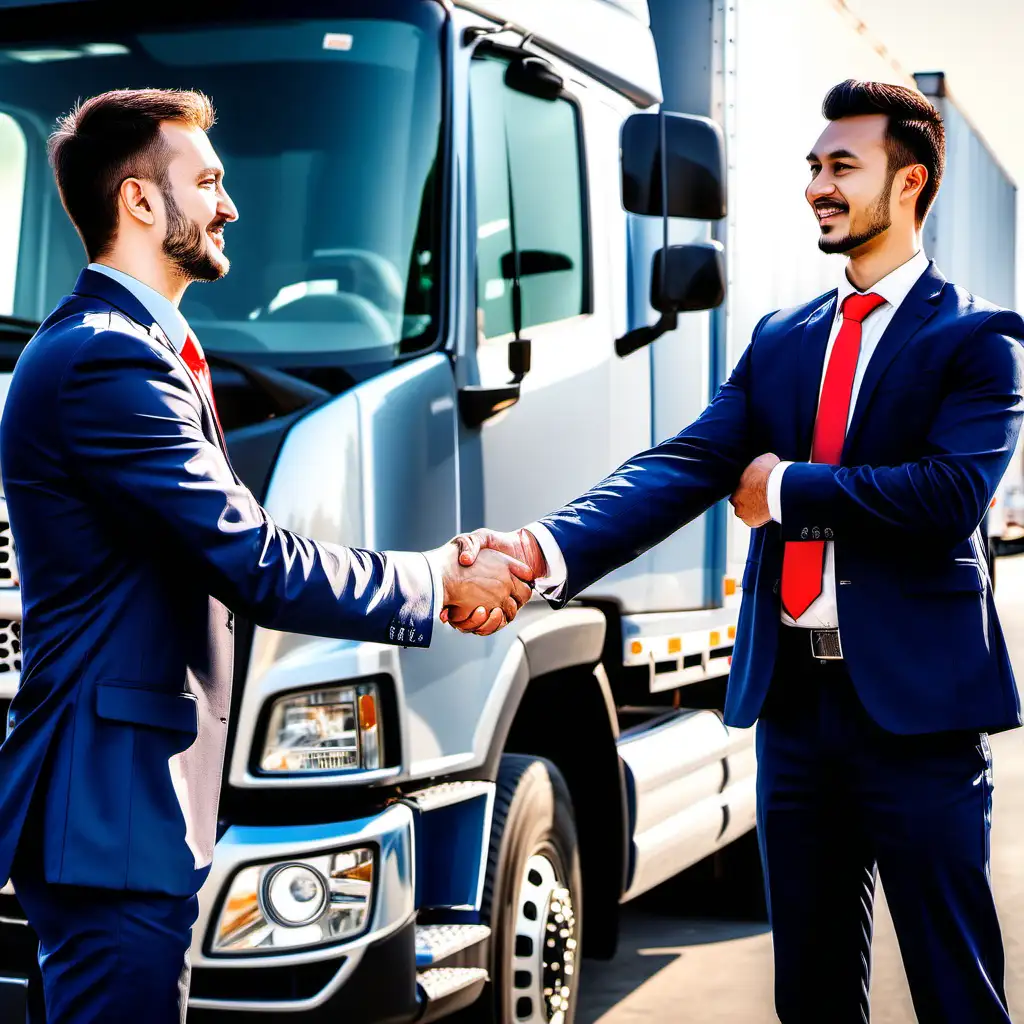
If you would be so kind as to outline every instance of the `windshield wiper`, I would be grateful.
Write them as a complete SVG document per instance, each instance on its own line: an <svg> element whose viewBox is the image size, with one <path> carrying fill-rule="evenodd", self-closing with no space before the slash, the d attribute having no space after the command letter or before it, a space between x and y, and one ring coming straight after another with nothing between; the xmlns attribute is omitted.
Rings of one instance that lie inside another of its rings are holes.
<svg viewBox="0 0 1024 1024"><path fill-rule="evenodd" d="M329 391L282 371L268 367L257 367L238 359L207 351L206 358L211 366L218 365L235 370L266 396L275 407L278 415L287 415L320 403L332 397Z"/></svg>

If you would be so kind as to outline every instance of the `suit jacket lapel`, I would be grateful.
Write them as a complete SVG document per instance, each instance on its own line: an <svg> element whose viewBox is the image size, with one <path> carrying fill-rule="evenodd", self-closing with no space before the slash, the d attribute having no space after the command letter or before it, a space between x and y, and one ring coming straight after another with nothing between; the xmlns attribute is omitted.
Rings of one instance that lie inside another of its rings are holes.
<svg viewBox="0 0 1024 1024"><path fill-rule="evenodd" d="M179 353L156 322L151 314L132 292L108 276L85 268L81 271L74 290L75 295L97 298L116 309L138 324L153 338L167 347L175 356L198 395L212 425L214 437L226 455L227 446L211 402L202 385L196 380Z"/></svg>
<svg viewBox="0 0 1024 1024"><path fill-rule="evenodd" d="M931 261L928 268L921 276L897 310L882 336L867 365L845 440L843 453L844 459L865 419L866 413L877 386L895 358L927 321L935 314L945 279Z"/></svg>
<svg viewBox="0 0 1024 1024"><path fill-rule="evenodd" d="M798 458L807 461L810 457L814 426L823 372L825 354L835 315L837 295L833 291L824 304L816 309L805 322L801 338L798 367L797 420Z"/></svg>
<svg viewBox="0 0 1024 1024"><path fill-rule="evenodd" d="M154 321L148 329L150 336L162 343L172 352L195 390L199 395L201 403L206 411L208 419L213 426L215 436L222 450L226 453L227 449L226 442L220 428L219 421L206 390L196 378L185 362L181 354L175 348L159 325Z"/></svg>

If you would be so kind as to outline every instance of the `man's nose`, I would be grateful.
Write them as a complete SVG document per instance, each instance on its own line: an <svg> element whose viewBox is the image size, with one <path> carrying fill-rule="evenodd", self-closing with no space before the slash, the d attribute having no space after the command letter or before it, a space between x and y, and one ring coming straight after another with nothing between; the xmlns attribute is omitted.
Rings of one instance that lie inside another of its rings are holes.
<svg viewBox="0 0 1024 1024"><path fill-rule="evenodd" d="M238 220L238 212L236 207L227 193L223 191L218 207L218 214L230 223Z"/></svg>
<svg viewBox="0 0 1024 1024"><path fill-rule="evenodd" d="M835 193L835 184L824 171L817 175L807 188L806 193L808 200L812 202L818 199L833 196Z"/></svg>

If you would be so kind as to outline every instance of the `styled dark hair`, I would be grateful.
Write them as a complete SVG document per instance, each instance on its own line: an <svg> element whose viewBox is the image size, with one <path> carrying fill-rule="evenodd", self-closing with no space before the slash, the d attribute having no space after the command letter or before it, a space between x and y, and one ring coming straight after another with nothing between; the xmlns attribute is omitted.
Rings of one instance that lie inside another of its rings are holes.
<svg viewBox="0 0 1024 1024"><path fill-rule="evenodd" d="M154 180L165 190L171 152L160 131L161 122L173 121L208 131L216 118L210 99L197 91L145 89L109 91L76 104L71 112L59 119L57 128L49 138L48 149L62 203L82 239L90 262L107 254L115 238L118 220L118 195L121 183L129 176Z"/></svg>
<svg viewBox="0 0 1024 1024"><path fill-rule="evenodd" d="M928 179L918 199L916 211L917 225L922 224L933 203L941 181L945 164L945 131L942 116L924 95L914 89L885 83L850 79L831 89L825 98L822 109L823 116L830 121L867 114L885 114L888 118L885 142L890 176L905 167L915 164L923 164L928 172Z"/></svg>

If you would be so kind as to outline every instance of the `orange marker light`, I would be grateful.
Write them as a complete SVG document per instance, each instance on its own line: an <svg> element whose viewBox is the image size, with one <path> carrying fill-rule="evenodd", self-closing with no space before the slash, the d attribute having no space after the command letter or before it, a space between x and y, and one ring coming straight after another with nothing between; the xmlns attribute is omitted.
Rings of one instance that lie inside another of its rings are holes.
<svg viewBox="0 0 1024 1024"><path fill-rule="evenodd" d="M728 576L724 578L724 595L727 597L734 596L737 591L737 582L735 578Z"/></svg>
<svg viewBox="0 0 1024 1024"><path fill-rule="evenodd" d="M642 643L639 641L632 641L630 646L630 650L633 655L638 655L642 653L643 647Z"/></svg>
<svg viewBox="0 0 1024 1024"><path fill-rule="evenodd" d="M736 636L736 626L732 625L728 627L727 635L730 640L734 640Z"/></svg>
<svg viewBox="0 0 1024 1024"><path fill-rule="evenodd" d="M364 694L359 697L358 702L360 727L364 732L376 728L377 722L377 713L376 704L374 698L368 694Z"/></svg>
<svg viewBox="0 0 1024 1024"><path fill-rule="evenodd" d="M710 647L716 647L721 645L721 635L720 631L715 630L710 633Z"/></svg>
<svg viewBox="0 0 1024 1024"><path fill-rule="evenodd" d="M679 654L681 651L681 637L671 637L668 641L668 654Z"/></svg>

